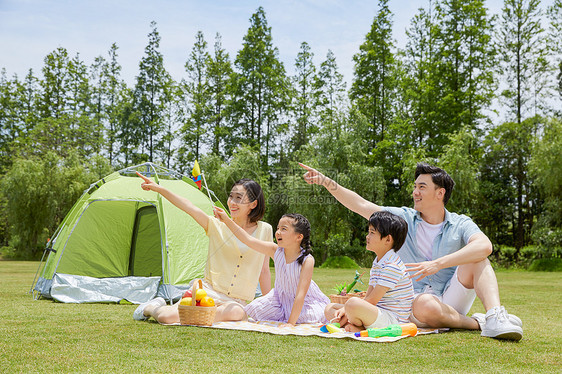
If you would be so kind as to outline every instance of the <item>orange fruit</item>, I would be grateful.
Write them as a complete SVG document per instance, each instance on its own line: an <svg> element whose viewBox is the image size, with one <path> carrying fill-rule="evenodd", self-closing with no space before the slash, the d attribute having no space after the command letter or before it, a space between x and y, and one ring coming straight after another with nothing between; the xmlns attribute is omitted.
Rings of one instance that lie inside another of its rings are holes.
<svg viewBox="0 0 562 374"><path fill-rule="evenodd" d="M200 302L200 305L204 307L211 307L215 306L215 304L214 299L208 296L206 296L202 298Z"/></svg>
<svg viewBox="0 0 562 374"><path fill-rule="evenodd" d="M186 305L190 306L192 302L192 298L190 297L185 297L181 299L180 304L181 305Z"/></svg>
<svg viewBox="0 0 562 374"><path fill-rule="evenodd" d="M199 301L204 297L208 295L204 289L197 289L196 294L195 296L197 301Z"/></svg>

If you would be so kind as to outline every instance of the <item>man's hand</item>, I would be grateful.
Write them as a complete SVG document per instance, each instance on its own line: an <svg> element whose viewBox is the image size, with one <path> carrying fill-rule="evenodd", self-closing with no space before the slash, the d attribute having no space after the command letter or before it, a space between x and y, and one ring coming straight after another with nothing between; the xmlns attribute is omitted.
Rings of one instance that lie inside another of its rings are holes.
<svg viewBox="0 0 562 374"><path fill-rule="evenodd" d="M420 277L414 281L418 281L428 276L436 273L441 269L436 261L426 261L418 263L411 263L405 264L408 272L416 272L409 277L412 278Z"/></svg>
<svg viewBox="0 0 562 374"><path fill-rule="evenodd" d="M303 176L304 180L309 184L316 184L321 185L325 182L326 178L323 174L317 171L317 170L310 167L301 163L298 164L307 171Z"/></svg>

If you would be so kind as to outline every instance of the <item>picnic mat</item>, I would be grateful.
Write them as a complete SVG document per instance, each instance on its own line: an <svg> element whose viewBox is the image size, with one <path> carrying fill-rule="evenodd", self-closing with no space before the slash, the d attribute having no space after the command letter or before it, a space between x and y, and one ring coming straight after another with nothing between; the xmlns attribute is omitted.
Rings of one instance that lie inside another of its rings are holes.
<svg viewBox="0 0 562 374"><path fill-rule="evenodd" d="M296 326L279 328L280 322L262 321L244 321L232 322L219 322L215 323L211 326L196 326L198 327L250 331L255 331L277 335L315 336L327 338L348 338L361 341L374 342L393 342L407 337L408 336L392 337L380 337L376 338L368 337L356 337L352 332L345 332L325 333L320 331L321 324L300 324ZM423 335L427 334L438 333L439 329L418 329L418 335ZM179 323L173 325L179 326Z"/></svg>

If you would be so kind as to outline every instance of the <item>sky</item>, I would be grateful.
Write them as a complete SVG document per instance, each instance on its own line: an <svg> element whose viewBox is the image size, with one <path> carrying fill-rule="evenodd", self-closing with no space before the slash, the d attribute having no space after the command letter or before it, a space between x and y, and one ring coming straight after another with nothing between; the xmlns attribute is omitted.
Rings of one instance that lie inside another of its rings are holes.
<svg viewBox="0 0 562 374"><path fill-rule="evenodd" d="M165 67L176 81L186 76L184 65L193 46L197 32L202 31L211 51L217 33L221 34L223 47L229 54L232 62L242 46L244 36L250 26L250 18L260 5L264 8L273 39L273 45L278 48L280 58L289 74L294 73L294 62L302 42L306 41L314 54L314 63L318 66L326 57L328 50L333 50L339 69L350 86L353 73L353 55L357 53L369 30L378 9L378 1L342 0L274 0L270 1L230 0L0 0L0 69L5 68L9 77L16 73L22 80L30 68L39 76L45 56L59 47L66 48L72 58L79 52L81 60L90 66L99 55L106 57L110 46L115 42L118 47L118 60L122 67L122 78L132 86L151 31L150 22L155 21L161 37L160 50L163 54ZM418 8L427 6L428 0L390 0L390 9L393 14L394 38L398 47L404 47L406 42L405 32ZM500 13L503 0L485 0L492 14ZM553 0L543 0L542 7L551 4Z"/></svg>

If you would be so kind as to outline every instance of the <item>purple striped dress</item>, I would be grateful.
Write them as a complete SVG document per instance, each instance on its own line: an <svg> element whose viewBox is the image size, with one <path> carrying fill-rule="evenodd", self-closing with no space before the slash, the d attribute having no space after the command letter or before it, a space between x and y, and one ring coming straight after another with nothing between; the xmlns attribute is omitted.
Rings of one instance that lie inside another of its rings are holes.
<svg viewBox="0 0 562 374"><path fill-rule="evenodd" d="M290 316L296 294L302 266L296 260L287 264L285 257L284 248L278 247L274 255L275 277L275 287L268 294L256 299L246 306L245 310L249 317L257 321L265 320L270 321L287 322ZM329 302L329 298L323 294L315 282L311 280L297 323L323 323L327 322L324 315L324 310Z"/></svg>

